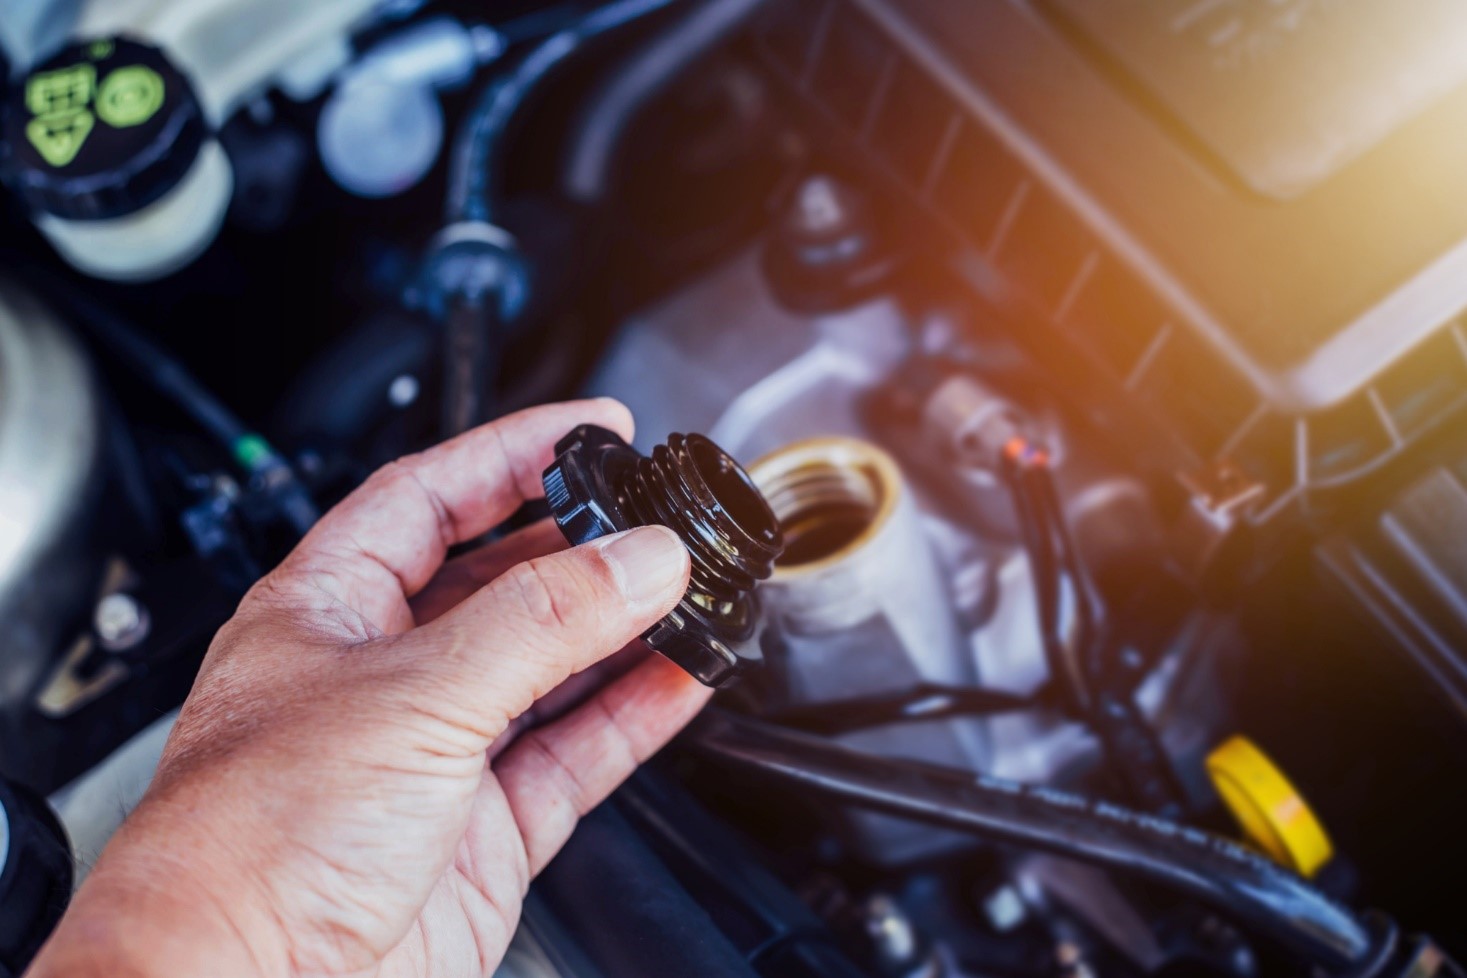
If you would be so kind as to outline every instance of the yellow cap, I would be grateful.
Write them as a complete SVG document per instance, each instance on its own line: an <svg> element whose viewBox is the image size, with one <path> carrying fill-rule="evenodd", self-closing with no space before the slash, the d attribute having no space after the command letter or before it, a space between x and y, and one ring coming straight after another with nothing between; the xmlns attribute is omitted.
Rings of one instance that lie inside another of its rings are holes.
<svg viewBox="0 0 1467 978"><path fill-rule="evenodd" d="M1250 841L1274 861L1309 879L1333 856L1332 845L1323 827L1298 791L1266 755L1246 737L1234 736L1213 751L1207 758L1206 767L1216 789Z"/></svg>

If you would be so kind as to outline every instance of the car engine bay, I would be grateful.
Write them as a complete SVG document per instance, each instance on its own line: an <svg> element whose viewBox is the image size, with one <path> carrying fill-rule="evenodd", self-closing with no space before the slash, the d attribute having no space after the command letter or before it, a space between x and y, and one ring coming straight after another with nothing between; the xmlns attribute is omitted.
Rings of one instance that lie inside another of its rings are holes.
<svg viewBox="0 0 1467 978"><path fill-rule="evenodd" d="M1467 829L1467 181L1467 11L1441 0L1343 4L1298 0L505 0L21 0L0 7L0 180L0 923L0 977L20 974L109 836L140 797L209 641L244 593L331 506L381 465L520 408L585 395L616 397L638 421L631 449L579 428L518 526L553 515L575 543L589 478L624 506L633 491L595 466L688 465L721 505L682 614L730 643L648 634L648 642L720 692L696 723L587 820L532 890L502 978L1217 975L1449 976L1467 956ZM778 521L763 541L714 547L752 524L746 490ZM664 512L693 521L673 485Z"/></svg>

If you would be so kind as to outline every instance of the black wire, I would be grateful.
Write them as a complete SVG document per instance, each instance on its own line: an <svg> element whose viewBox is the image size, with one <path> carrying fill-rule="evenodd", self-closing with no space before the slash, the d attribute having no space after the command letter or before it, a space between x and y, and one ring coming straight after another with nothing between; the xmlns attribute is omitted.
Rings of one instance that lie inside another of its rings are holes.
<svg viewBox="0 0 1467 978"><path fill-rule="evenodd" d="M1092 674L1089 678L1094 683L1095 658L1103 647L1103 639L1100 633L1103 615L1103 605L1090 576L1081 562L1079 552L1070 534L1051 469L1046 465L1030 474L1041 513L1045 516L1055 551L1063 571L1063 581L1071 589L1077 618L1078 647L1083 657L1082 667Z"/></svg>
<svg viewBox="0 0 1467 978"><path fill-rule="evenodd" d="M681 0L617 0L590 13L580 21L540 42L507 74L493 80L479 96L457 135L450 164L449 189L444 218L449 225L465 222L490 222L495 218L497 181L503 175L503 136L531 93L560 65L592 39L675 4Z"/></svg>
<svg viewBox="0 0 1467 978"><path fill-rule="evenodd" d="M1149 815L1047 788L1025 786L940 767L859 753L811 736L715 709L706 710L689 735L693 748L715 762L766 776L864 808L1080 860L1152 881L1211 906L1252 932L1272 940L1308 961L1342 973L1372 960L1379 937L1360 917L1338 904L1294 874L1225 839Z"/></svg>
<svg viewBox="0 0 1467 978"><path fill-rule="evenodd" d="M182 364L116 313L66 283L49 281L50 276L43 276L50 286L46 295L69 314L156 391L173 402L225 449L232 459L256 479L283 518L297 533L304 534L319 518L319 509L287 460L191 374Z"/></svg>
<svg viewBox="0 0 1467 978"><path fill-rule="evenodd" d="M253 431L174 358L105 306L71 289L58 289L56 293L58 302L82 325L124 362L135 374L182 409L213 438L230 449Z"/></svg>
<svg viewBox="0 0 1467 978"><path fill-rule="evenodd" d="M1004 454L1004 473L1011 492L1034 579L1042 643L1052 676L1059 682L1074 713L1087 722L1100 741L1110 768L1121 778L1135 802L1150 811L1178 818L1186 807L1185 794L1153 728L1136 704L1131 689L1115 689L1107 669L1107 656L1115 650L1103 624L1103 605L1070 536L1046 451L1026 442L1015 442Z"/></svg>
<svg viewBox="0 0 1467 978"><path fill-rule="evenodd" d="M1042 643L1052 675L1063 684L1074 709L1082 715L1091 711L1094 700L1087 654L1095 644L1099 613L1065 525L1047 464L1011 456L1006 474L1015 506L1023 542L1031 564L1039 616ZM1066 588L1073 617L1066 619Z"/></svg>

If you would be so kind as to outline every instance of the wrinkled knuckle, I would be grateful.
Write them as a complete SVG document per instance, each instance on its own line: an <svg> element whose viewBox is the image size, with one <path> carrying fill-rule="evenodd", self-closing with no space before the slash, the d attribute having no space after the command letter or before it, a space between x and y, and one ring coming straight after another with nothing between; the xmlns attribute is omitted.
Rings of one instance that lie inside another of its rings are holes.
<svg viewBox="0 0 1467 978"><path fill-rule="evenodd" d="M363 483L363 488L370 491L385 490L412 481L414 477L413 468L413 456L391 460L379 468Z"/></svg>
<svg viewBox="0 0 1467 978"><path fill-rule="evenodd" d="M236 611L234 618L240 618L262 611L276 609L286 604L294 593L294 558L288 558L281 565L255 582L245 594Z"/></svg>
<svg viewBox="0 0 1467 978"><path fill-rule="evenodd" d="M529 749L539 756L543 762L542 771L554 794L567 800L579 817L583 816L593 807L595 796L573 766L567 763L539 731L530 731L523 739Z"/></svg>
<svg viewBox="0 0 1467 978"><path fill-rule="evenodd" d="M552 563L541 559L535 559L516 566L503 577L504 586L518 606L527 624L538 629L563 631L573 629L579 619L577 614L578 600L577 589L571 577Z"/></svg>

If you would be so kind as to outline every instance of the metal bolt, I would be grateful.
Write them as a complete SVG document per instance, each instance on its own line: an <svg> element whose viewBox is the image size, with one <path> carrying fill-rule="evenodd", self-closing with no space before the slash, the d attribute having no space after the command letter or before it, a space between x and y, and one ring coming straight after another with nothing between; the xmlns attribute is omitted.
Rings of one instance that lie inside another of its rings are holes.
<svg viewBox="0 0 1467 978"><path fill-rule="evenodd" d="M405 408L415 402L420 392L420 384L417 378L410 374L403 374L395 378L389 386L387 393L389 402L392 406L400 409Z"/></svg>
<svg viewBox="0 0 1467 978"><path fill-rule="evenodd" d="M894 965L909 962L919 951L919 941L913 925L900 906L891 898L883 894L878 894L869 898L862 908L866 930L882 958Z"/></svg>
<svg viewBox="0 0 1467 978"><path fill-rule="evenodd" d="M100 600L94 610L93 623L94 629L101 646L110 651L125 651L138 645L146 638L150 630L150 617L146 608L134 597L126 593L118 592L106 596Z"/></svg>
<svg viewBox="0 0 1467 978"><path fill-rule="evenodd" d="M1024 923L1028 915L1023 898L1015 887L1005 884L994 891L982 900L982 907L991 927L998 933L1008 933Z"/></svg>
<svg viewBox="0 0 1467 978"><path fill-rule="evenodd" d="M837 182L826 176L813 176L805 181L797 191L795 204L794 227L809 233L827 232L841 227L847 220L848 209L844 200L845 192Z"/></svg>

